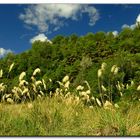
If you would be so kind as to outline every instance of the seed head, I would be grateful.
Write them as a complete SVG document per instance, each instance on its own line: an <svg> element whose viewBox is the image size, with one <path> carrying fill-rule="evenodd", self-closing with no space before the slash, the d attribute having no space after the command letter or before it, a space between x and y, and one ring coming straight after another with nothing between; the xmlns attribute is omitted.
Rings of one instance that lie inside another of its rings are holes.
<svg viewBox="0 0 140 140"><path fill-rule="evenodd" d="M29 91L28 88L25 88L22 93L22 95L23 95Z"/></svg>
<svg viewBox="0 0 140 140"><path fill-rule="evenodd" d="M140 91L140 84L137 88L137 91Z"/></svg>
<svg viewBox="0 0 140 140"><path fill-rule="evenodd" d="M42 81L39 80L35 82L35 85L38 86L43 83L42 82Z"/></svg>
<svg viewBox="0 0 140 140"><path fill-rule="evenodd" d="M14 102L13 99L9 98L7 98L7 102L11 104L15 103Z"/></svg>
<svg viewBox="0 0 140 140"><path fill-rule="evenodd" d="M80 85L78 86L77 86L76 90L83 90L84 88L84 87Z"/></svg>
<svg viewBox="0 0 140 140"><path fill-rule="evenodd" d="M113 104L108 101L106 101L104 105L104 107L111 107L112 105Z"/></svg>
<svg viewBox="0 0 140 140"><path fill-rule="evenodd" d="M33 73L33 76L37 75L36 74L41 72L42 71L38 68L36 68Z"/></svg>
<svg viewBox="0 0 140 140"><path fill-rule="evenodd" d="M98 72L98 77L99 79L102 75L102 69L99 69Z"/></svg>
<svg viewBox="0 0 140 140"><path fill-rule="evenodd" d="M3 74L3 70L1 68L0 73L0 78L2 78Z"/></svg>
<svg viewBox="0 0 140 140"><path fill-rule="evenodd" d="M118 73L119 69L119 67L116 67L114 71L114 75L116 75Z"/></svg>
<svg viewBox="0 0 140 140"><path fill-rule="evenodd" d="M97 104L101 107L102 106L100 101L97 97L96 100Z"/></svg>
<svg viewBox="0 0 140 140"><path fill-rule="evenodd" d="M104 71L107 65L104 61L101 66L101 69Z"/></svg>
<svg viewBox="0 0 140 140"><path fill-rule="evenodd" d="M26 76L26 73L24 72L22 72L19 77L19 81L23 80L24 76Z"/></svg>
<svg viewBox="0 0 140 140"><path fill-rule="evenodd" d="M45 91L47 89L44 79L42 79L42 81Z"/></svg>
<svg viewBox="0 0 140 140"><path fill-rule="evenodd" d="M12 63L9 68L9 73L11 71L14 65L14 63Z"/></svg>
<svg viewBox="0 0 140 140"><path fill-rule="evenodd" d="M113 65L111 69L111 72L114 73L115 69L117 66L115 65Z"/></svg>
<svg viewBox="0 0 140 140"><path fill-rule="evenodd" d="M64 86L65 88L69 88L70 83L71 82L67 81Z"/></svg>
<svg viewBox="0 0 140 140"><path fill-rule="evenodd" d="M119 108L119 105L118 104L114 104L115 109L116 108Z"/></svg>
<svg viewBox="0 0 140 140"><path fill-rule="evenodd" d="M62 80L63 83L65 83L69 80L69 76L67 74Z"/></svg>
<svg viewBox="0 0 140 140"><path fill-rule="evenodd" d="M107 90L104 86L103 84L101 87L104 92L108 91Z"/></svg>

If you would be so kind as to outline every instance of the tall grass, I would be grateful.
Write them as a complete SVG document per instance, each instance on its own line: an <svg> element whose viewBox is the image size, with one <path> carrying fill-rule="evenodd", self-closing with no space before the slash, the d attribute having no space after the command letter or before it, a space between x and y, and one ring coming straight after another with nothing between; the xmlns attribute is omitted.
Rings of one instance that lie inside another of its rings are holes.
<svg viewBox="0 0 140 140"><path fill-rule="evenodd" d="M134 106L133 105L129 106L127 113L124 113L123 107L120 109L113 108L111 109L107 109L96 107L91 108L86 106L82 103L75 104L74 102L69 105L62 101L58 97L54 97L50 100L48 96L46 98L34 101L32 103L8 105L2 104L0 106L0 118L1 116L0 125L0 135L3 136L132 136L132 135L136 136L140 136L140 122L139 124L140 116L140 105L138 104Z"/></svg>

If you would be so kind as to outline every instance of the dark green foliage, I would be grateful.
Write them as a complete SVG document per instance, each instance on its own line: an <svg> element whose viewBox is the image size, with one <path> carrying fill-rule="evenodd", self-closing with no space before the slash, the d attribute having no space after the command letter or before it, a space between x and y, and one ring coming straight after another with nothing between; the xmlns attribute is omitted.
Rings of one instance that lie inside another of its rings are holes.
<svg viewBox="0 0 140 140"><path fill-rule="evenodd" d="M133 30L128 28L124 28L117 37L113 36L112 32L107 33L103 32L99 32L95 34L89 33L84 36L77 36L75 33L70 36L65 36L59 35L52 39L52 44L46 43L48 42L43 42L37 41L33 44L31 49L27 51L17 55L10 53L6 56L0 60L0 68L3 69L4 77L0 80L8 85L9 89L17 84L18 76L24 70L27 74L26 78L29 80L33 72L36 68L40 68L41 70L39 77L42 77L47 80L47 79L51 78L53 82L48 85L48 91L55 89L59 85L55 82L62 79L67 73L71 77L70 81L74 87L80 84L85 80L89 82L93 94L98 94L98 86L97 72L102 62L106 62L108 64L108 68L107 73L109 73L111 66L115 64L119 67L119 71L118 80L125 84L129 84L132 79L138 86L140 83L140 40L139 42L140 35L140 31L138 27ZM14 61L15 65L11 73L7 75L9 67ZM129 91L126 92L129 93Z"/></svg>

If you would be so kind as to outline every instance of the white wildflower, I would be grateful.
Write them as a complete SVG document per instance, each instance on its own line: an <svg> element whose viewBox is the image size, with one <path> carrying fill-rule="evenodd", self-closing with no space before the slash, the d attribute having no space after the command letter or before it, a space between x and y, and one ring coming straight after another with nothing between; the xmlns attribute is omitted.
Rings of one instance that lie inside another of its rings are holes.
<svg viewBox="0 0 140 140"><path fill-rule="evenodd" d="M83 90L84 88L84 87L80 85L78 86L77 86L76 90Z"/></svg>
<svg viewBox="0 0 140 140"><path fill-rule="evenodd" d="M35 76L31 76L32 83L33 82L37 81L36 80L34 77Z"/></svg>
<svg viewBox="0 0 140 140"><path fill-rule="evenodd" d="M19 77L19 81L23 80L24 76L26 76L26 73L24 72L22 72Z"/></svg>
<svg viewBox="0 0 140 140"><path fill-rule="evenodd" d="M12 69L14 65L14 64L13 62L10 66L9 71L9 73Z"/></svg>
<svg viewBox="0 0 140 140"><path fill-rule="evenodd" d="M52 82L52 80L53 79L49 78L49 81Z"/></svg>
<svg viewBox="0 0 140 140"><path fill-rule="evenodd" d="M69 80L69 76L67 74L62 80L63 83L65 83Z"/></svg>
<svg viewBox="0 0 140 140"><path fill-rule="evenodd" d="M99 79L102 75L102 69L99 69L98 72L98 77Z"/></svg>

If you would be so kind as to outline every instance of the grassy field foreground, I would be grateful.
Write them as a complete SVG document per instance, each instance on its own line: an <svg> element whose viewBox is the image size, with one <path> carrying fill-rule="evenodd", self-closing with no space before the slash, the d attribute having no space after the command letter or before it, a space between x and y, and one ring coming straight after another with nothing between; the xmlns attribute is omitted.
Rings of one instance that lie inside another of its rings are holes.
<svg viewBox="0 0 140 140"><path fill-rule="evenodd" d="M121 106L118 109L114 108L110 108L106 109L98 107L87 107L80 103L71 102L67 101L62 101L59 97L54 97L50 100L48 96L46 98L34 101L35 102L24 104L14 104L8 105L4 103L0 104L0 135L3 136L136 136L140 135L140 104L133 104L129 105L125 104Z"/></svg>

